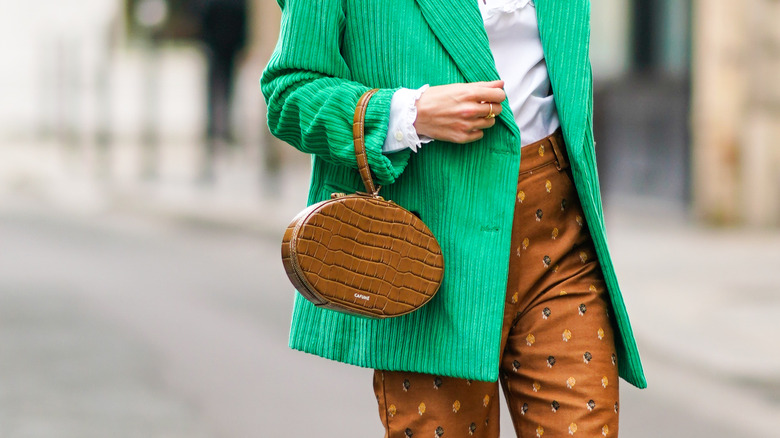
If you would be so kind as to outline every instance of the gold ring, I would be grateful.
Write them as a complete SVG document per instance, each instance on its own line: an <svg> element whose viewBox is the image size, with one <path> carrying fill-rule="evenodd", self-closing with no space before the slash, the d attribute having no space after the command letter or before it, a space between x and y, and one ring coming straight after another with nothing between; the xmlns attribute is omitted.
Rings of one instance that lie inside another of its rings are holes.
<svg viewBox="0 0 780 438"><path fill-rule="evenodd" d="M493 107L492 102L488 102L490 106L489 114L487 116L483 117L487 119L491 118L495 118L495 115L493 111Z"/></svg>

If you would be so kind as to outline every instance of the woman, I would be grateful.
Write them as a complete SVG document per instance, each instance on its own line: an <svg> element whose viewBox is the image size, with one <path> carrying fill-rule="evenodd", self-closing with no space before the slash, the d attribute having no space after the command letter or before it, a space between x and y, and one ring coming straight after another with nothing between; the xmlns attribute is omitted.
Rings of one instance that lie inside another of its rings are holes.
<svg viewBox="0 0 780 438"><path fill-rule="evenodd" d="M618 375L641 389L647 384L607 246L592 136L592 82L589 59L589 1L581 0L500 1L498 9L511 15L525 10L524 19L489 25L491 0L279 0L283 15L279 41L261 79L271 133L313 157L308 205L326 199L332 191L353 192L362 188L353 151L352 118L358 98L369 88L380 88L368 104L365 139L369 165L385 197L419 214L440 242L445 260L445 275L439 294L420 310L399 318L372 320L320 309L296 294L290 337L290 347L346 363L375 369L373 383L387 437L436 436L498 436L497 381L501 381L518 435L617 435ZM499 75L498 65L511 65L514 58L523 58L528 71L506 70ZM530 26L534 31L516 34L501 26ZM418 148L418 140L434 140Z"/></svg>

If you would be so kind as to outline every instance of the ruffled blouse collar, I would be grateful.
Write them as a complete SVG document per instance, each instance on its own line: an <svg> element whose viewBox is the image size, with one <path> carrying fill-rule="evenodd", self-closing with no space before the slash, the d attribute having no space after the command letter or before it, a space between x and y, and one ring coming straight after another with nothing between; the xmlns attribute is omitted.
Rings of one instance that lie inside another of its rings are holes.
<svg viewBox="0 0 780 438"><path fill-rule="evenodd" d="M490 16L499 13L510 13L528 6L535 7L533 0L474 0L478 2L483 16Z"/></svg>

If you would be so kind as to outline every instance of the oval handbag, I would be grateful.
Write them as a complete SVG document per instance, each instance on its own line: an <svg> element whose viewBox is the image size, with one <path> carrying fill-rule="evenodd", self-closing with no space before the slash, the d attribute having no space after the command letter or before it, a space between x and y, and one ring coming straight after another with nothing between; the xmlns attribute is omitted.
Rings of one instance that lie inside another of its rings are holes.
<svg viewBox="0 0 780 438"><path fill-rule="evenodd" d="M364 140L364 122L368 101L378 89L370 89L358 101L353 124L353 137L358 169L366 191L352 194L332 193L331 198L311 205L295 216L285 231L281 247L283 265L291 282L300 294L317 306L350 314L373 318L385 318L403 315L415 311L432 299L441 285L444 271L444 260L440 246L433 234L419 217L392 201L378 195L381 185L375 187L367 161Z"/></svg>

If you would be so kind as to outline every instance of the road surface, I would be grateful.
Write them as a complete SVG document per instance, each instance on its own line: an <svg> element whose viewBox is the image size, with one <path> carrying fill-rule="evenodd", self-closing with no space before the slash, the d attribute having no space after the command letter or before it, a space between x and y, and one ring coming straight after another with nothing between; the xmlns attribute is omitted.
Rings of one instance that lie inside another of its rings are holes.
<svg viewBox="0 0 780 438"><path fill-rule="evenodd" d="M109 214L77 215L40 207L0 209L0 437L72 437L169 437L287 437L360 438L384 436L371 387L371 370L347 366L287 349L286 340L293 294L279 262L279 236L182 223L174 220ZM640 392L621 380L621 436L634 438L773 437L769 415L778 413L778 400L762 400L760 393L669 360L668 351L648 347L643 353L652 388ZM504 410L501 436L515 436Z"/></svg>

